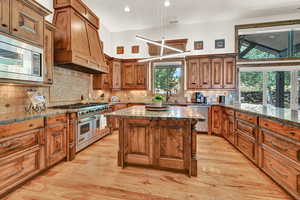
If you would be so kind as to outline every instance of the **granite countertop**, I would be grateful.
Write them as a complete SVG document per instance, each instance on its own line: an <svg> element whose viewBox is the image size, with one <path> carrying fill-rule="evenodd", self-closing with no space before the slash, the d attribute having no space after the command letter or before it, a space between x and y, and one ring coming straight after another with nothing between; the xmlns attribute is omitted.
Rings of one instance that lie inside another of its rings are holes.
<svg viewBox="0 0 300 200"><path fill-rule="evenodd" d="M18 122L35 119L52 116L54 115L63 114L68 112L68 110L58 109L47 109L47 110L40 113L34 112L26 113L28 112L19 112L3 114L0 114L0 125L10 124L11 123Z"/></svg>
<svg viewBox="0 0 300 200"><path fill-rule="evenodd" d="M147 111L145 107L146 106L135 106L128 108L119 110L111 113L107 113L106 116L115 117L136 118L160 119L179 120L189 119L193 119L201 121L204 121L208 119L202 115L200 110L194 107L178 107L176 106L172 107L167 111L158 111L160 112L152 111Z"/></svg>
<svg viewBox="0 0 300 200"><path fill-rule="evenodd" d="M234 105L221 104L221 106L232 108L239 111L246 112L251 114L255 114L269 119L277 121L294 126L296 126L300 128L300 112L296 110L275 107L270 105L266 106L261 105L249 104L232 104Z"/></svg>

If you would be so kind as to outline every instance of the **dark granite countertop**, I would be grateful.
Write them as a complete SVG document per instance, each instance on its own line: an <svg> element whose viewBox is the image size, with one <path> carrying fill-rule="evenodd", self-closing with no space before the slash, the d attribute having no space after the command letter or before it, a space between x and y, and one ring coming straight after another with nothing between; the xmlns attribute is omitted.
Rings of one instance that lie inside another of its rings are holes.
<svg viewBox="0 0 300 200"><path fill-rule="evenodd" d="M300 129L300 112L296 110L275 107L270 105L268 106L259 105L251 104L237 104L231 105L221 104L221 106L232 108L238 111L245 112L251 114L255 114L265 118L277 121L286 124L299 127Z"/></svg>
<svg viewBox="0 0 300 200"><path fill-rule="evenodd" d="M106 116L115 117L136 118L160 119L179 120L189 119L193 119L201 121L204 121L208 119L202 115L200 110L194 107L180 107L174 106L170 107L168 111L158 111L160 112L154 111L147 111L145 107L146 106L135 106L128 108L119 110L111 113L107 113Z"/></svg>
<svg viewBox="0 0 300 200"><path fill-rule="evenodd" d="M68 112L67 110L55 109L48 109L45 111L40 113L32 112L33 113L21 112L10 113L4 114L0 114L0 125L10 124L11 123L18 122L35 119L52 116L54 115L63 114Z"/></svg>

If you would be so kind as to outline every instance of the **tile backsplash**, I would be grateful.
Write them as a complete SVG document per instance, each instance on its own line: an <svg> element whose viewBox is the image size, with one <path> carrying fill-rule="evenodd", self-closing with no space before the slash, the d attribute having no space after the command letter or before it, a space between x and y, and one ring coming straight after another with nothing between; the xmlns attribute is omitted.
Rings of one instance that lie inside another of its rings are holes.
<svg viewBox="0 0 300 200"><path fill-rule="evenodd" d="M69 103L76 103L80 101L82 94L85 98L89 97L92 90L92 79L91 75L84 73L66 69L58 67L54 67L54 73L53 84L49 87L34 87L36 90L46 97L48 105L53 105ZM31 87L27 87L11 85L0 85L0 113L23 112L26 106L30 104L27 94L27 90L33 88Z"/></svg>

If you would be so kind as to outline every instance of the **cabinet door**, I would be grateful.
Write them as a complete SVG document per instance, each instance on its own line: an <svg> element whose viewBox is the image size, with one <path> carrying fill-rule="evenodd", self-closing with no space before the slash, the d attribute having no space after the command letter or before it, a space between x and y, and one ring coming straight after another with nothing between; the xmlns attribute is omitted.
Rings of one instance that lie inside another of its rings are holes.
<svg viewBox="0 0 300 200"><path fill-rule="evenodd" d="M211 113L212 117L212 131L213 133L218 135L221 134L222 127L221 124L222 126L221 120L222 122L221 116L222 118L222 108L219 106L213 106L211 110L212 114Z"/></svg>
<svg viewBox="0 0 300 200"><path fill-rule="evenodd" d="M256 143L251 139L246 136L242 133L238 131L237 132L237 138L236 145L239 150L247 157L252 161L257 164L258 160L258 149Z"/></svg>
<svg viewBox="0 0 300 200"><path fill-rule="evenodd" d="M124 152L125 156L125 162L133 164L151 165L152 163L152 153L153 155L152 149L153 149L151 145L152 143L152 135L150 131L150 120L138 119L126 119L126 124L124 128L125 133L124 136L124 142L126 147Z"/></svg>
<svg viewBox="0 0 300 200"><path fill-rule="evenodd" d="M47 130L46 134L47 140L47 165L50 166L58 162L64 158L65 157L66 157L67 146L66 139L66 126L65 124L61 124L53 127L48 127Z"/></svg>
<svg viewBox="0 0 300 200"><path fill-rule="evenodd" d="M15 36L25 40L29 41L38 45L43 46L44 36L44 17L31 8L29 5L24 2L20 0L15 0L13 1L12 2L12 15L11 13L12 19L11 18L12 28L12 34Z"/></svg>
<svg viewBox="0 0 300 200"><path fill-rule="evenodd" d="M44 82L48 84L52 84L53 82L53 76L54 58L54 27L51 25L47 23L45 24L44 37Z"/></svg>
<svg viewBox="0 0 300 200"><path fill-rule="evenodd" d="M215 89L219 89L223 88L223 67L224 63L223 59L219 58L214 58L216 59L212 59L212 88Z"/></svg>
<svg viewBox="0 0 300 200"><path fill-rule="evenodd" d="M155 165L164 168L182 170L186 169L185 163L183 162L187 160L187 155L191 155L191 152L187 152L192 148L189 146L187 141L191 141L191 133L188 132L187 128L186 121L182 121L160 120L158 123L158 128L153 131L155 134L155 141L154 139L155 146L154 153Z"/></svg>
<svg viewBox="0 0 300 200"><path fill-rule="evenodd" d="M235 132L235 121L233 116L229 116L228 119L228 125L227 125L228 127L227 138L230 143L234 145L235 145L236 141Z"/></svg>
<svg viewBox="0 0 300 200"><path fill-rule="evenodd" d="M202 88L206 89L211 88L211 60L207 58L202 58L204 59L200 59L199 66L199 74L200 88Z"/></svg>
<svg viewBox="0 0 300 200"><path fill-rule="evenodd" d="M134 88L139 89L147 89L147 64L145 63L141 63L143 64L137 64L135 65L136 81L136 87Z"/></svg>
<svg viewBox="0 0 300 200"><path fill-rule="evenodd" d="M224 88L229 89L234 89L236 86L236 65L235 58L225 58L224 61Z"/></svg>
<svg viewBox="0 0 300 200"><path fill-rule="evenodd" d="M10 0L1 0L0 3L0 31L3 32L9 33L10 23L10 18L9 20L10 12Z"/></svg>
<svg viewBox="0 0 300 200"><path fill-rule="evenodd" d="M112 62L107 62L106 64L108 67L109 73L105 74L102 74L101 81L102 89L111 89L112 85L111 75L112 71Z"/></svg>
<svg viewBox="0 0 300 200"><path fill-rule="evenodd" d="M112 77L112 89L121 89L121 63L119 62L113 62Z"/></svg>
<svg viewBox="0 0 300 200"><path fill-rule="evenodd" d="M200 85L200 81L199 78L200 74L199 69L199 59L192 59L194 60L189 60L188 65L188 89L198 89Z"/></svg>
<svg viewBox="0 0 300 200"><path fill-rule="evenodd" d="M134 63L127 63L123 65L122 74L122 88L127 89L134 89L136 86L136 72Z"/></svg>

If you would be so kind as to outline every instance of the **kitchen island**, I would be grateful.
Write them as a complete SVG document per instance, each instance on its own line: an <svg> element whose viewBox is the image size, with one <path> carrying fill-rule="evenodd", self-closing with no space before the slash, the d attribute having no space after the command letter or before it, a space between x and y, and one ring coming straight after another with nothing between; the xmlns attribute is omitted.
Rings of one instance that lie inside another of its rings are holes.
<svg viewBox="0 0 300 200"><path fill-rule="evenodd" d="M196 148L197 150L196 132L192 130L197 122L207 120L199 111L199 109L192 107L170 107L168 111L159 112L147 111L145 106L135 106L106 114L109 121L117 118L119 121L119 142L118 165L124 168L126 165L132 165L141 166L174 171L179 171L187 174L190 176L197 176L197 171Z"/></svg>

